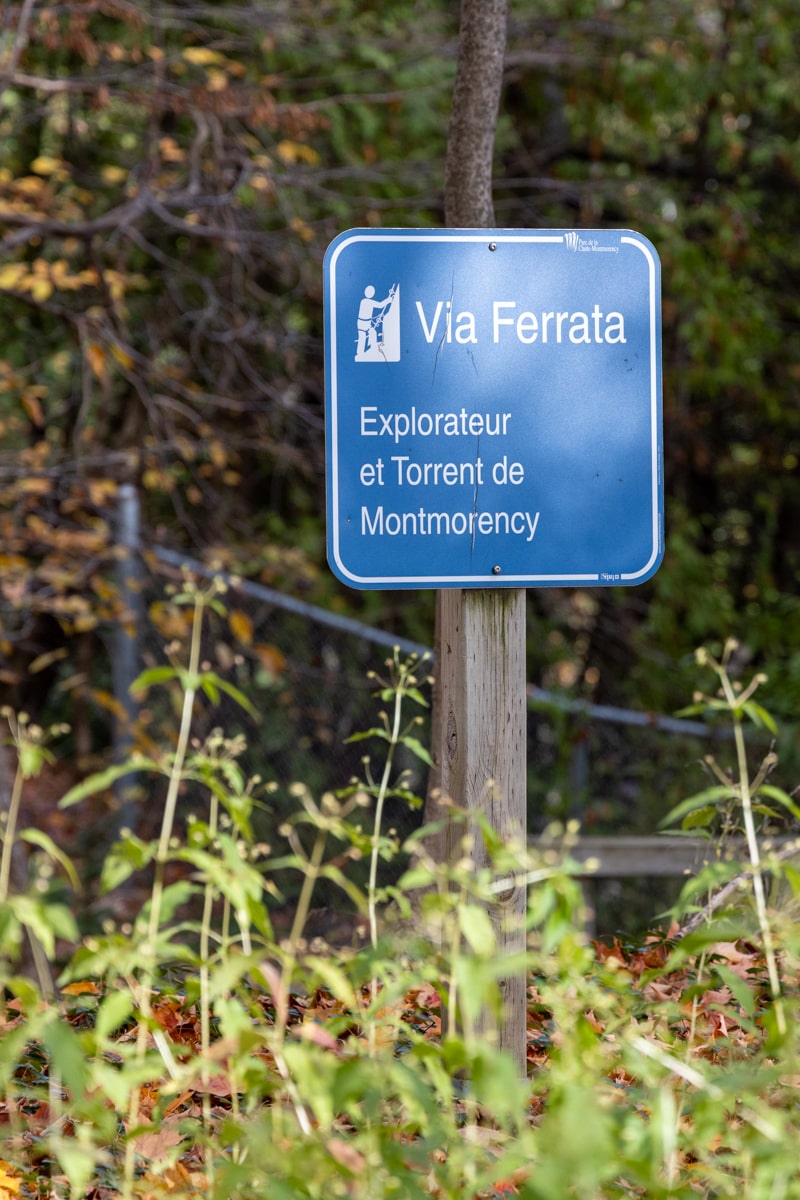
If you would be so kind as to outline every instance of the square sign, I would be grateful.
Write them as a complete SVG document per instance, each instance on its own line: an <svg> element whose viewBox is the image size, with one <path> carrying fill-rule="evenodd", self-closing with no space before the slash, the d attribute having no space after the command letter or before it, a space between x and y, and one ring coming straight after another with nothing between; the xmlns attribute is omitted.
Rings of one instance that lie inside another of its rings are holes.
<svg viewBox="0 0 800 1200"><path fill-rule="evenodd" d="M650 241L631 231L389 230L350 230L334 239L325 256L328 557L333 571L343 582L360 589L628 585L645 581L658 569L663 553L663 513L659 259Z"/></svg>

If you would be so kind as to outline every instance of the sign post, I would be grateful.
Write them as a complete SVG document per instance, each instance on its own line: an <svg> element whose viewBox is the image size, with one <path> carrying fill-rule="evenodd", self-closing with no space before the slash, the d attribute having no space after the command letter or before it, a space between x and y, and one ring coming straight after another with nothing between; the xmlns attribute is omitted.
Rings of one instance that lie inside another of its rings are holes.
<svg viewBox="0 0 800 1200"><path fill-rule="evenodd" d="M499 646L515 629L524 648L524 588L622 586L642 583L656 573L663 553L663 509L659 260L652 244L636 232L600 230L349 230L332 241L325 258L328 560L333 571L344 583L359 589L443 588L444 627L461 631L458 654L445 644L436 673L448 700L443 709L442 791L468 811L484 813L499 835L525 840L525 651L504 656L501 671L470 660L472 645ZM511 919L500 924L524 935L524 890L500 899ZM508 589L507 606L466 603L462 589ZM501 622L494 638L466 625ZM524 981L514 1004L521 1013L524 1055Z"/></svg>

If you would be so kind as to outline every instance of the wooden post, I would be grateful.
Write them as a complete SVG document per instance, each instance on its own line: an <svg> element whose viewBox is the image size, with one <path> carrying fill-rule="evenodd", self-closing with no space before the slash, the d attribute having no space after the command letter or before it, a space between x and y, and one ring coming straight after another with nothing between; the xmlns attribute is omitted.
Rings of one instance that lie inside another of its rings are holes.
<svg viewBox="0 0 800 1200"><path fill-rule="evenodd" d="M493 830L505 841L524 847L526 836L526 746L525 591L520 589L458 590L441 591L441 642L436 673L441 718L440 777L441 791L472 817L484 814ZM514 1057L523 1075L526 1067L526 975L518 973L500 981L505 1009L498 1044ZM497 939L497 953L500 958L525 951L526 886L512 886L489 908ZM448 857L459 853L463 827L455 824L447 830L442 849ZM468 823L468 831L474 834L472 857L477 869L486 865L486 852L473 818Z"/></svg>

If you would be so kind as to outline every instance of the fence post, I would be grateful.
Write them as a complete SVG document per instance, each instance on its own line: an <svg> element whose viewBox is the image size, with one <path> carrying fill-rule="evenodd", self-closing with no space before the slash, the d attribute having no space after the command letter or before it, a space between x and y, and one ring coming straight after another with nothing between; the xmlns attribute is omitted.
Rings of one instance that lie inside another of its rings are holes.
<svg viewBox="0 0 800 1200"><path fill-rule="evenodd" d="M138 491L134 484L125 483L118 488L114 530L118 554L116 571L119 605L119 614L113 636L112 681L116 709L114 721L114 755L116 763L123 763L129 758L134 745L133 728L137 717L138 707L131 690L131 685L140 673L139 633L142 623L142 575L140 555L140 507ZM137 774L132 771L119 779L115 786L117 802L116 835L125 827L134 828L135 805L139 784Z"/></svg>

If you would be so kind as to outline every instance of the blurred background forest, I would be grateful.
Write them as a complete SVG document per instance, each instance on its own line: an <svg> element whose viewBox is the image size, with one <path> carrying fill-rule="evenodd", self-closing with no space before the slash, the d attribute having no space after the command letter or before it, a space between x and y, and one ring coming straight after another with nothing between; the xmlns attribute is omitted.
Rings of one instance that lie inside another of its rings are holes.
<svg viewBox="0 0 800 1200"><path fill-rule="evenodd" d="M434 594L347 591L325 564L321 261L329 240L348 226L441 225L443 164L458 31L458 6L450 0L178 0L140 4L122 0L24 1L0 6L0 701L74 724L66 757L93 761L107 750L115 707L110 681L114 630L132 618L116 582L116 500L122 484L138 489L144 549L162 546L401 638L432 644ZM529 681L578 701L668 714L689 702L698 683L693 650L736 636L740 669L769 671L762 701L782 723L784 764L794 772L800 685L800 419L800 97L797 82L799 0L512 0L495 170L496 224L511 227L631 227L653 240L663 264L666 556L654 580L637 589L532 590L528 593ZM209 650L283 703L258 734L261 773L281 754L301 776L306 745L327 753L364 719L360 711L342 725L341 651L297 616L277 622L238 601ZM643 731L599 751L601 775L626 778L641 827L655 828L670 789L695 790L697 746L676 748L678 766L657 759ZM153 563L143 608L145 654L186 629L158 591L164 581ZM600 787L583 808L597 829L619 830L622 800L604 801ZM563 788L540 784L554 816L575 811L568 776ZM305 690L288 683L300 645L306 647ZM558 721L542 739L550 767L560 759Z"/></svg>

